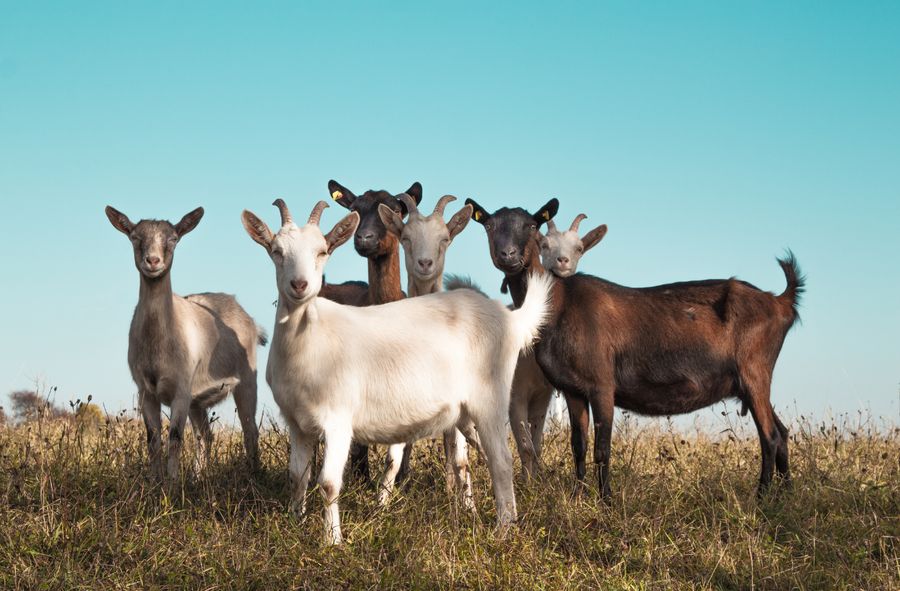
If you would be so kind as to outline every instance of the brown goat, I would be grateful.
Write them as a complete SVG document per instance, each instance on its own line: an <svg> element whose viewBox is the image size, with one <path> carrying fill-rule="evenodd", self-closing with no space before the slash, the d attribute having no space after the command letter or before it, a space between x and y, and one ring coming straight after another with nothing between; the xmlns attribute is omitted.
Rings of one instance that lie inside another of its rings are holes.
<svg viewBox="0 0 900 591"><path fill-rule="evenodd" d="M535 349L537 360L549 381L566 396L572 420L572 443L578 480L583 480L589 404L594 418L594 458L598 468L598 483L604 498L610 495L608 474L614 406L641 414L661 416L691 412L734 396L750 409L758 430L762 453L762 465L758 493L762 493L771 482L774 468L787 481L790 477L788 463L788 431L771 407L770 388L773 370L786 334L798 318L797 307L804 282L792 253L779 261L787 280L787 289L778 297L737 279L694 281L633 289L581 273L557 280L552 292L551 313ZM528 271L542 269L537 252L537 228L555 215L559 203L554 199L533 216L521 208L503 208L491 215L471 200L475 212L474 219L486 227L494 265L504 272L515 303L524 299Z"/></svg>
<svg viewBox="0 0 900 591"><path fill-rule="evenodd" d="M394 195L385 190L369 190L358 196L334 180L328 182L329 193L334 201L351 211L356 211L360 216L360 221L354 235L354 247L358 254L368 259L368 284L356 281L324 286L320 295L342 304L361 306L386 304L406 297L401 288L399 238L385 227L378 213L379 205L384 205L403 217L408 213L405 204ZM371 481L368 459L368 447L354 443L351 449L351 473L360 481L367 482ZM397 480L404 480L409 472L410 446L406 445ZM422 185L415 181L405 192L418 204L422 198ZM364 299L363 285L366 289Z"/></svg>

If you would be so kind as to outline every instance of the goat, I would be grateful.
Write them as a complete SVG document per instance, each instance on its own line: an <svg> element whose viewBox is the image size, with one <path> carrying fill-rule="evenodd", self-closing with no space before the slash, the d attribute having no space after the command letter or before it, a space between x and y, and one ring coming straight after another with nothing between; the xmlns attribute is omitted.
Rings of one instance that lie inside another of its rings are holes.
<svg viewBox="0 0 900 591"><path fill-rule="evenodd" d="M573 221L569 229L560 233L552 219L547 221L547 232L540 241L541 262L545 269L560 277L568 277L576 273L578 263L583 254L601 241L607 232L607 226L603 224L589 231L583 239L578 236L578 229L581 221L587 217L585 214L579 214Z"/></svg>
<svg viewBox="0 0 900 591"><path fill-rule="evenodd" d="M129 331L128 363L139 392L139 404L145 425L151 468L156 477L162 478L161 437L161 403L171 408L168 448L168 474L171 479L178 477L181 443L188 415L201 445L200 457L204 462L208 457L213 437L207 409L232 393L242 427L245 450L252 470L258 469L258 432L255 420L257 398L256 345L266 345L266 337L232 295L218 293L201 293L182 297L172 293L171 272L175 248L180 239L196 227L204 213L202 208L194 209L174 225L167 221L143 220L134 225L126 215L107 205L105 212L114 227L129 237L132 243L135 263L140 275L139 297Z"/></svg>
<svg viewBox="0 0 900 591"><path fill-rule="evenodd" d="M736 279L693 281L642 288L630 288L584 274L558 279L553 287L549 319L535 348L536 358L548 381L565 395L572 420L572 445L578 481L584 478L589 405L594 418L594 452L599 488L604 498L610 498L609 475L610 446L615 406L640 414L660 416L692 412L733 396L749 407L756 425L762 453L758 494L762 494L772 482L773 468L789 483L788 430L775 413L770 402L771 376L784 339L798 317L797 306L805 285L794 255L790 253L778 261L786 275L787 289L778 296ZM559 203L555 198L533 215L521 208L502 208L490 215L473 200L474 218L486 228L493 264L506 275L514 301L522 302L527 292L526 273L540 269L536 246L539 226L554 217Z"/></svg>
<svg viewBox="0 0 900 591"><path fill-rule="evenodd" d="M548 277L535 277L520 309L513 312L471 290L460 289L363 308L341 305L317 296L321 288L324 268L331 253L357 231L359 212L351 212L324 235L317 224L327 202L318 202L304 227L295 225L285 204L278 200L283 222L276 235L258 217L245 209L241 219L250 237L265 248L275 266L279 294L276 322L266 375L274 397L288 425L291 439L290 473L296 485L293 496L294 507L303 512L313 447L321 434L325 439L325 453L318 479L325 504L325 540L336 544L342 541L337 501L351 441L396 444L446 432L455 426L466 432L476 427L491 475L500 530L506 530L516 519L511 460L505 441L510 385L519 351L531 344L542 323L550 286Z"/></svg>
<svg viewBox="0 0 900 591"><path fill-rule="evenodd" d="M361 282L347 282L338 286L324 285L320 295L339 303L353 305L379 305L404 298L400 283L399 246L397 237L387 231L378 213L381 204L404 217L408 207L394 195L385 190L368 190L359 197L335 180L329 180L328 187L331 198L340 205L360 214L360 223L354 235L354 246L357 253L368 259L368 284ZM351 471L357 480L366 483L370 482L370 473L368 457L368 447L354 443L351 447ZM404 450L397 474L397 480L404 480L409 472L411 449L408 445ZM406 192L417 205L422 200L422 185L415 181ZM389 452L388 462L396 455ZM366 292L362 293L362 286L366 287Z"/></svg>
<svg viewBox="0 0 900 591"><path fill-rule="evenodd" d="M445 224L443 217L444 209L448 203L456 200L455 196L445 195L438 201L431 215L425 216L419 212L416 202L405 193L399 197L410 213L406 224L398 212L383 204L379 205L379 214L386 228L396 235L403 247L408 280L407 291L410 297L435 293L443 291L443 274L446 251L455 236L463 230L471 218L472 208L466 205ZM448 492L458 490L466 507L475 510L468 467L468 445L464 435L455 428L443 434ZM382 502L386 502L393 485L393 479L388 472L383 482L382 491Z"/></svg>

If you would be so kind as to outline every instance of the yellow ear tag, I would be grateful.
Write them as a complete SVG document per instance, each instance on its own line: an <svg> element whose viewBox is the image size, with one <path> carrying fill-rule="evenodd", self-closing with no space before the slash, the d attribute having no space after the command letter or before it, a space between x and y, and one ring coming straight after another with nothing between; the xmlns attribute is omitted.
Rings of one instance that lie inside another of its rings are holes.
<svg viewBox="0 0 900 591"><path fill-rule="evenodd" d="M336 190L332 193L332 197L335 201L340 199L343 195L341 191Z"/></svg>
<svg viewBox="0 0 900 591"><path fill-rule="evenodd" d="M550 215L548 210L546 210L542 213L542 217L546 220L549 221L550 219Z"/></svg>
<svg viewBox="0 0 900 591"><path fill-rule="evenodd" d="M482 212L480 211L476 211L474 215L476 221L479 221L482 215Z"/></svg>

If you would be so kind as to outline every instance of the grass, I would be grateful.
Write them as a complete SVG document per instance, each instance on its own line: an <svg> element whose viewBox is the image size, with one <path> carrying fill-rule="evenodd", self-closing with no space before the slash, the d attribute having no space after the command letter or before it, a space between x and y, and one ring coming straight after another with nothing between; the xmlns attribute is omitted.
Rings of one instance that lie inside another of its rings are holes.
<svg viewBox="0 0 900 591"><path fill-rule="evenodd" d="M267 428L260 439L264 469L252 478L245 473L239 434L218 428L213 460L202 475L188 477L170 495L147 478L143 424L122 414L93 426L70 420L39 420L18 426L0 427L0 589L268 589L281 588L724 589L900 589L900 429L864 418L814 425L801 418L791 426L791 455L795 487L757 502L754 492L759 465L759 449L752 426L732 427L730 414L718 429L685 431L664 423L620 419L614 438L612 476L614 498L608 506L593 491L574 499L567 431L557 427L548 434L543 477L532 483L517 482L520 526L504 539L496 535L488 475L484 462L474 460L478 516L464 512L444 491L440 444L424 442L415 447L413 480L385 510L377 507L373 490L352 487L341 497L346 545L332 549L322 543L321 500L313 489L310 515L299 521L288 511L287 438L276 426Z"/></svg>

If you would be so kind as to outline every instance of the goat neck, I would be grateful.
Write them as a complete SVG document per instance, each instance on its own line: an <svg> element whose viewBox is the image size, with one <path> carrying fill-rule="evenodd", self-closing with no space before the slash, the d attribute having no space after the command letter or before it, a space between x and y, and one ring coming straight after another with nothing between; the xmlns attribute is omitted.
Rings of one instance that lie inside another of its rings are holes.
<svg viewBox="0 0 900 591"><path fill-rule="evenodd" d="M399 253L399 242L396 238L392 238L392 243L388 254L382 256L368 257L368 264L369 299L371 305L378 305L403 299L404 295L401 289L400 260Z"/></svg>
<svg viewBox="0 0 900 591"><path fill-rule="evenodd" d="M135 318L142 326L151 323L159 325L162 330L152 334L164 335L168 333L168 328L174 325L174 297L172 289L170 272L166 271L162 276L154 278L147 278L141 274L140 279L139 299L135 312Z"/></svg>
<svg viewBox="0 0 900 591"><path fill-rule="evenodd" d="M508 286L515 308L519 308L524 301L527 289L528 276L530 272L535 271L543 273L544 269L541 263L539 253L539 247L536 241L530 245L525 257L525 263L521 270L513 274L505 274L505 279Z"/></svg>
<svg viewBox="0 0 900 591"><path fill-rule="evenodd" d="M422 295L426 295L443 291L443 278L441 273L428 280L422 280L416 279L412 273L408 273L408 278L407 289L408 297L414 297Z"/></svg>

